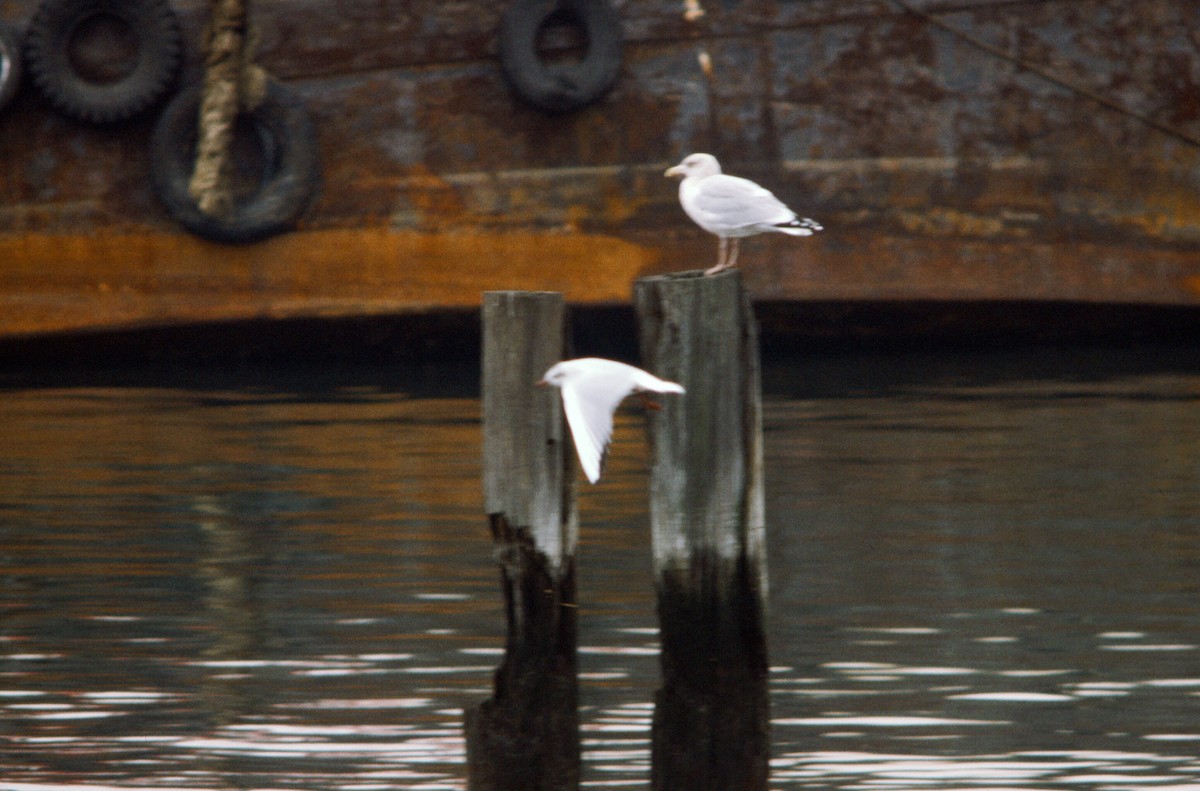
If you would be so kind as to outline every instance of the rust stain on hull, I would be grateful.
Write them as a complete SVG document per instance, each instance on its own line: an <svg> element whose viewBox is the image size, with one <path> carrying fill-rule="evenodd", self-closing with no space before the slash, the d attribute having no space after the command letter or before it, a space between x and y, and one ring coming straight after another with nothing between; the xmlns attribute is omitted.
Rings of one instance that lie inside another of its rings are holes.
<svg viewBox="0 0 1200 791"><path fill-rule="evenodd" d="M1194 251L1139 248L1090 242L1067 245L1045 242L913 238L909 237L868 238L856 243L844 244L851 231L833 232L843 237L816 252L793 248L785 255L741 264L752 294L759 299L790 301L823 300L1065 301L1200 307L1200 259ZM751 258L759 251L750 247L743 255ZM773 238L768 244L778 246Z"/></svg>
<svg viewBox="0 0 1200 791"><path fill-rule="evenodd" d="M305 230L247 247L218 246L188 236L163 234L63 235L0 235L0 313L4 318L3 336L259 318L331 317L422 312L444 308L477 308L485 290L560 290L572 305L627 304L637 277L706 267L715 260L716 238L690 229L632 234L630 240L605 235L568 232L421 232L378 229ZM1038 240L883 235L840 226L813 238L759 237L745 241L740 267L754 299L793 302L844 300L1050 301L1058 300L1200 307L1200 258L1193 251L1091 241L1068 245Z"/></svg>
<svg viewBox="0 0 1200 791"><path fill-rule="evenodd" d="M38 235L0 235L0 307L6 334L15 335L200 321L398 313L478 306L484 290L555 290L575 302L603 304L628 301L630 282L659 259L654 249L599 235L525 232L431 234L381 229L301 231L247 247L218 246L183 235L121 234L94 236Z"/></svg>

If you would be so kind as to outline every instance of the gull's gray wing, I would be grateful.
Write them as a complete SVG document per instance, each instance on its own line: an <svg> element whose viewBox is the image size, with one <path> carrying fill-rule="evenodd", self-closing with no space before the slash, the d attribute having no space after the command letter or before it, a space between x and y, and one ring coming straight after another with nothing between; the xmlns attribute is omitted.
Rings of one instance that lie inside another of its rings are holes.
<svg viewBox="0 0 1200 791"><path fill-rule="evenodd" d="M701 180L695 195L695 207L710 225L732 229L789 222L797 216L768 190L749 180L724 174L717 174Z"/></svg>

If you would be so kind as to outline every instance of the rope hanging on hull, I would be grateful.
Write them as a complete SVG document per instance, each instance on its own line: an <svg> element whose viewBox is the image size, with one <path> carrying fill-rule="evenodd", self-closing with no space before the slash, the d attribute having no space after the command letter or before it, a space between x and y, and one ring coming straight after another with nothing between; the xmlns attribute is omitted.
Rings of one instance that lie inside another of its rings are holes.
<svg viewBox="0 0 1200 791"><path fill-rule="evenodd" d="M205 69L198 123L195 166L189 186L189 192L204 213L217 217L226 216L233 210L234 201L231 186L231 150L236 120L240 112L255 109L266 95L267 73L251 61L256 38L249 27L249 0L210 0L211 14L204 45Z"/></svg>

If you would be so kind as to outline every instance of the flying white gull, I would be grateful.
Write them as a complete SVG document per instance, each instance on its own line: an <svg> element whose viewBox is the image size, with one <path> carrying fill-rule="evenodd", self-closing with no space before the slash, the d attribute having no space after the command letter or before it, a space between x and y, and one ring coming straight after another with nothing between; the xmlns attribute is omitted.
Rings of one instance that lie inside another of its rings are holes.
<svg viewBox="0 0 1200 791"><path fill-rule="evenodd" d="M663 380L641 369L616 361L598 358L581 358L557 363L549 369L537 384L559 387L566 416L584 473L592 484L600 478L603 459L612 434L614 412L624 398L633 393L651 392L684 394L684 388L678 384Z"/></svg>
<svg viewBox="0 0 1200 791"><path fill-rule="evenodd" d="M808 236L823 229L821 225L812 219L799 217L768 190L747 179L723 174L717 158L705 153L695 153L686 157L678 164L665 171L665 176L683 176L679 190L680 203L687 215L703 229L719 237L718 263L704 274L713 274L737 264L739 238L766 232L778 232L798 236Z"/></svg>

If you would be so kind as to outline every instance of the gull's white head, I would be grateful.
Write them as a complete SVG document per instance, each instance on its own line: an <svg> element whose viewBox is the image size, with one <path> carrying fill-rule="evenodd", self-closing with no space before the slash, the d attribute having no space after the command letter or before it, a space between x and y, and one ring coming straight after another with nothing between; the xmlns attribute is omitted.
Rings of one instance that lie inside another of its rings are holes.
<svg viewBox="0 0 1200 791"><path fill-rule="evenodd" d="M575 361L563 361L552 366L536 384L540 386L553 386L561 388L572 376L577 374L577 366L571 364Z"/></svg>
<svg viewBox="0 0 1200 791"><path fill-rule="evenodd" d="M666 170L664 176L681 176L685 178L701 178L722 173L719 163L715 157L706 153L695 153L687 156L678 164Z"/></svg>

